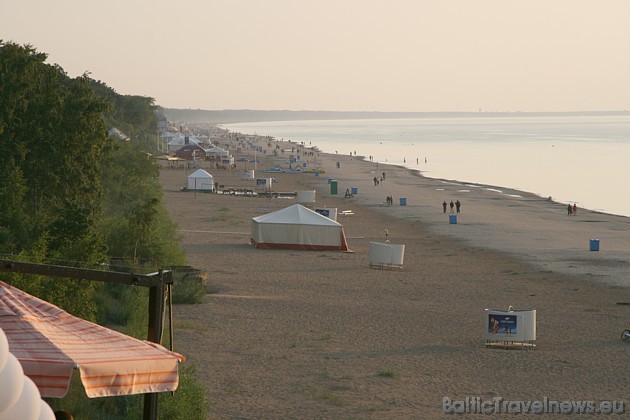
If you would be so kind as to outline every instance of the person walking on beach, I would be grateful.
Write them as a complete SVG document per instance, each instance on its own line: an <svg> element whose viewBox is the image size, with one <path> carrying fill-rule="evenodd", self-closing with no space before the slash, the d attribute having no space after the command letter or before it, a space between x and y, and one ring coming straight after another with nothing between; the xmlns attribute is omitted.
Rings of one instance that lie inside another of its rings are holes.
<svg viewBox="0 0 630 420"><path fill-rule="evenodd" d="M459 200L457 200L455 204L456 206L456 212L459 213L460 213L460 210L461 204Z"/></svg>
<svg viewBox="0 0 630 420"><path fill-rule="evenodd" d="M570 203L569 203L567 208L567 212L568 216L571 216L572 214L572 207Z"/></svg>
<svg viewBox="0 0 630 420"><path fill-rule="evenodd" d="M445 200L442 204L443 209L443 213L446 213L447 205L446 201Z"/></svg>
<svg viewBox="0 0 630 420"><path fill-rule="evenodd" d="M576 203L574 203L572 209L572 214L574 217L577 213L577 207Z"/></svg>
<svg viewBox="0 0 630 420"><path fill-rule="evenodd" d="M454 204L452 200L451 200L449 205L450 207L450 213L454 213Z"/></svg>

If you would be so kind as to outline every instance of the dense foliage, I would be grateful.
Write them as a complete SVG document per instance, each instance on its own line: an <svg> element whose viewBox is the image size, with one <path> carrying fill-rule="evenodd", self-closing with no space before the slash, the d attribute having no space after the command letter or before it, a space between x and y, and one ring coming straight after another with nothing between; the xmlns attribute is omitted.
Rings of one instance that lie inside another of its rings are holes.
<svg viewBox="0 0 630 420"><path fill-rule="evenodd" d="M71 79L59 67L45 64L46 56L30 47L7 43L0 48L0 149L4 162L0 167L0 253L23 257L38 261L62 261L73 266L79 261L83 266L106 262L113 258L131 265L146 264L164 266L182 264L184 257L176 242L175 227L169 220L161 203L162 193L157 179L158 168L150 152L157 132L156 106L151 98L119 95L112 89L85 76ZM90 296L99 286L84 284L75 291L65 282L26 282L15 276L13 283L82 317L94 319L95 309ZM125 128L131 141L108 137L108 128Z"/></svg>
<svg viewBox="0 0 630 420"><path fill-rule="evenodd" d="M151 154L157 135L156 107L152 98L120 95L103 83L92 80L86 75L70 79L60 66L46 64L47 56L30 47L0 41L0 151L3 161L0 167L0 253L6 258L92 268L107 267L114 261L118 269L138 271L184 264L185 257L178 244L175 226L170 220L163 206L158 167ZM85 281L3 274L0 279L59 306L80 317L118 328L128 334L144 339L147 332L147 289L115 286ZM142 396L78 403L71 398L54 403L62 405L72 400L72 411L95 418L117 413L123 418L135 415L141 405ZM165 406L187 406L179 418L205 410L205 402L192 375L183 373L179 390L173 398L165 398ZM128 135L127 139L114 138L107 133L113 127ZM198 404L185 402L193 394Z"/></svg>
<svg viewBox="0 0 630 420"><path fill-rule="evenodd" d="M32 47L22 47L9 43L0 46L0 154L4 162L0 167L0 252L4 254L21 254L40 260L66 260L93 263L103 260L102 244L96 229L102 214L103 190L101 182L102 162L108 159L109 140L102 116L107 110L107 104L96 96L87 77L69 78L58 67L45 64L46 55L36 52ZM30 285L25 279L15 278L14 283L28 291L37 291L39 295L88 319L94 319L93 293L98 286L88 284L78 287L68 282L55 280L43 280Z"/></svg>

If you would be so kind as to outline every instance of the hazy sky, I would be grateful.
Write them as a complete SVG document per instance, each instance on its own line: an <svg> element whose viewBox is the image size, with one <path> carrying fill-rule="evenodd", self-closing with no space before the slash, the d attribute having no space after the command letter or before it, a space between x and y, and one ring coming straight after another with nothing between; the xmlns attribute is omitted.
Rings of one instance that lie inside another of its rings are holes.
<svg viewBox="0 0 630 420"><path fill-rule="evenodd" d="M169 0L0 0L0 39L30 45L49 55L48 62L59 64L72 77L89 72L94 79L101 80L121 94L152 96L158 105L177 108L396 111L566 111L630 109L630 0Z"/></svg>

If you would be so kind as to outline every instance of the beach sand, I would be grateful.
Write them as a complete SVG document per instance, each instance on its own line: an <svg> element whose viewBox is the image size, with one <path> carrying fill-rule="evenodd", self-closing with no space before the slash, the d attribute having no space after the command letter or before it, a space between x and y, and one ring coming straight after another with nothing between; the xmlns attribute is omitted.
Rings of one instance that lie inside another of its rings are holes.
<svg viewBox="0 0 630 420"><path fill-rule="evenodd" d="M313 174L256 174L260 177L275 176L274 191L316 190L317 205L353 211L354 215L340 218L352 253L262 250L249 246L251 218L294 204L295 200L256 198L179 191L191 171L167 169L161 171L165 205L180 230L181 242L191 266L208 271L213 291L202 304L175 306L175 349L185 355L206 390L210 406L209 418L443 418L443 397L459 400L470 398L516 400L624 400L629 381L625 370L630 344L620 341L621 331L628 325L630 306L617 304L630 300L626 286L630 248L630 223L626 218L579 210L576 216L567 216L564 205L520 192L425 178L408 169L369 163L356 156L319 155L314 157L327 173ZM484 308L505 310L509 307L537 310L537 337L535 351L486 349ZM383 270L368 267L369 242L385 242L385 228L392 243L406 245L403 269ZM235 187L252 186L234 171L209 169L219 184ZM258 170L279 164L288 168L288 153L276 158L258 153ZM442 201L462 201L456 225L442 211ZM338 194L332 196L328 176L338 181ZM600 239L600 251L589 251L589 240ZM359 191L353 198L344 198L344 191L353 187ZM377 187L372 180L384 172L387 178ZM387 195L394 197L394 206L384 205Z"/></svg>

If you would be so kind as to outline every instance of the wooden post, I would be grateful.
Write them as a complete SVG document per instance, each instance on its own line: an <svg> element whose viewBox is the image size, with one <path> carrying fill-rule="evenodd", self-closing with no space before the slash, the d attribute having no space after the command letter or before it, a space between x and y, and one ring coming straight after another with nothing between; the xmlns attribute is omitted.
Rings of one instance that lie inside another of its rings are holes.
<svg viewBox="0 0 630 420"><path fill-rule="evenodd" d="M163 324L164 302L164 284L149 288L149 308L148 331L148 341L156 343L161 343ZM158 404L158 393L147 393L144 398L144 405L143 420L157 420ZM163 273L160 269L159 276L163 280Z"/></svg>

